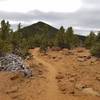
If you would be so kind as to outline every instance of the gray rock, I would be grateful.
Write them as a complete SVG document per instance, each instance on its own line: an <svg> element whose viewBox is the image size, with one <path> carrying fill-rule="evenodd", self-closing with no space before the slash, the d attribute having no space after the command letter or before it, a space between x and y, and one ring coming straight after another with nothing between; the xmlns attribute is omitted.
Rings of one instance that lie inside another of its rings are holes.
<svg viewBox="0 0 100 100"><path fill-rule="evenodd" d="M0 71L5 71L18 72L23 73L24 76L28 76L28 77L32 76L32 72L30 68L29 70L29 67L25 65L23 59L20 57L16 55L12 54L7 54L6 56L2 57L0 57Z"/></svg>

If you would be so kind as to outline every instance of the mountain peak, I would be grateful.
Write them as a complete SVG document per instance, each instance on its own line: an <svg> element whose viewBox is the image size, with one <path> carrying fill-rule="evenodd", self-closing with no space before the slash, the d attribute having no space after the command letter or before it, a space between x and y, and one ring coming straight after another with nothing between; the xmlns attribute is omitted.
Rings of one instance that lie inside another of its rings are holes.
<svg viewBox="0 0 100 100"><path fill-rule="evenodd" d="M41 21L40 21L36 23L39 24L47 24L45 23Z"/></svg>
<svg viewBox="0 0 100 100"><path fill-rule="evenodd" d="M44 34L44 32L45 32L50 35L55 35L57 33L58 29L55 28L48 24L41 21L38 22L33 24L29 26L27 26L25 27L20 30L21 32L24 36L28 36L29 38L30 35L34 36L36 34Z"/></svg>
<svg viewBox="0 0 100 100"><path fill-rule="evenodd" d="M32 24L35 25L44 25L42 26L46 25L52 27L52 26L47 23L41 21L37 21L39 22Z"/></svg>

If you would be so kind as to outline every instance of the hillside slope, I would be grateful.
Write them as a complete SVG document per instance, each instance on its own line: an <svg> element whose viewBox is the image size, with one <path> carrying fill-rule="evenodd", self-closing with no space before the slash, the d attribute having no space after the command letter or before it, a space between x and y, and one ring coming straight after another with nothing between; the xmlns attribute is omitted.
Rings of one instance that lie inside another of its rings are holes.
<svg viewBox="0 0 100 100"><path fill-rule="evenodd" d="M51 36L54 36L57 32L59 30L43 22L38 22L29 26L27 26L21 29L20 31L25 37L34 36L36 34L41 34L45 33Z"/></svg>
<svg viewBox="0 0 100 100"><path fill-rule="evenodd" d="M27 26L21 29L20 31L23 35L25 37L30 37L35 35L36 34L40 34L38 35L43 34L45 33L48 34L51 38L55 36L55 35L58 31L58 29L54 27L43 22L38 22L29 26ZM77 35L76 35L80 40L84 41L86 37L85 36Z"/></svg>

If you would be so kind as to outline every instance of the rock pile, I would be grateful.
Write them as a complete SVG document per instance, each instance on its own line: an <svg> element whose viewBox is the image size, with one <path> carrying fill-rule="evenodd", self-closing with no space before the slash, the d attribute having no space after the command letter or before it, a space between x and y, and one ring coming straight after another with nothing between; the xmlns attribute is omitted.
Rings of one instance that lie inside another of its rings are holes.
<svg viewBox="0 0 100 100"><path fill-rule="evenodd" d="M20 57L16 55L12 54L7 54L6 56L2 57L0 57L0 71L5 71L18 72L22 73L24 76L28 76L28 77L32 76L32 72L30 68L29 70L29 67L25 65L23 59Z"/></svg>

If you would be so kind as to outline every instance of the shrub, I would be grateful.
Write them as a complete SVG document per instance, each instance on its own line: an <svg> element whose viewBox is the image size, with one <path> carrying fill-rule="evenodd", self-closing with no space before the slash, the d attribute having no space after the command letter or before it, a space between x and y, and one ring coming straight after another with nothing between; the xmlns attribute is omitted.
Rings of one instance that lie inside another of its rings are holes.
<svg viewBox="0 0 100 100"><path fill-rule="evenodd" d="M91 53L93 56L100 57L100 43L96 43L91 49Z"/></svg>
<svg viewBox="0 0 100 100"><path fill-rule="evenodd" d="M93 45L94 46L96 42L96 36L94 32L90 32L90 33L86 38L85 42L85 46L87 49L91 49Z"/></svg>

